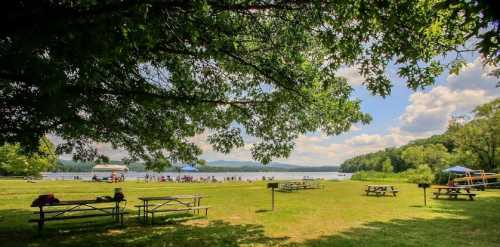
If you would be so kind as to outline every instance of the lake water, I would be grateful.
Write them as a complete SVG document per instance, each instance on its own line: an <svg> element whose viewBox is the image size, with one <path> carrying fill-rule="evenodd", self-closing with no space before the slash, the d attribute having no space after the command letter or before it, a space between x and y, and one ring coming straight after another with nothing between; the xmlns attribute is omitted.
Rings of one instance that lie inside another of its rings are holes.
<svg viewBox="0 0 500 247"><path fill-rule="evenodd" d="M219 181L224 180L224 178L231 177L241 178L243 180L262 180L263 177L269 178L274 177L275 180L284 180L308 178L332 180L332 179L339 180L350 179L352 174L348 173L330 172L194 172L190 173L182 172L181 173L171 172L156 173L150 172L129 172L125 174L127 179L143 179L146 175L158 177L165 176L165 177L169 176L174 178L177 176L192 176L196 180L201 177L205 178L214 176ZM108 172L99 172L93 173L89 172L79 173L66 173L63 172L59 173L43 173L43 179L48 180L72 180L75 176L79 176L82 180L90 180L95 173L99 177L108 177L112 174Z"/></svg>

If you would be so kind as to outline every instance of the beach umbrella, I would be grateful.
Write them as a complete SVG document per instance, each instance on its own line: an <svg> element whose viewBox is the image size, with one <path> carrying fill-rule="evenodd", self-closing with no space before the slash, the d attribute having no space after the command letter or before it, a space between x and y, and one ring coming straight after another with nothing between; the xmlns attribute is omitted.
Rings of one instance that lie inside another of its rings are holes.
<svg viewBox="0 0 500 247"><path fill-rule="evenodd" d="M465 174L467 172L473 171L472 170L466 167L460 166L452 166L454 167L450 167L442 171L444 172L458 174Z"/></svg>
<svg viewBox="0 0 500 247"><path fill-rule="evenodd" d="M184 172L195 172L199 171L198 169L192 166L185 166L181 168L181 171Z"/></svg>

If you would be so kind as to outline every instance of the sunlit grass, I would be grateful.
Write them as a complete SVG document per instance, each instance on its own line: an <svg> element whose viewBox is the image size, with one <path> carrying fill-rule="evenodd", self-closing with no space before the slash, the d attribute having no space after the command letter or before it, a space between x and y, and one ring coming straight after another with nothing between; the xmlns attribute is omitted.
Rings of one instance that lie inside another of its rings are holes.
<svg viewBox="0 0 500 247"><path fill-rule="evenodd" d="M309 190L290 193L277 193L276 211L271 212L271 194L263 182L248 183L188 184L128 182L120 184L96 183L76 181L39 181L32 183L21 181L0 181L0 246L47 245L100 246L132 245L183 246L222 246L255 245L260 246L283 245L330 246L494 246L500 244L500 191L491 190L479 193L476 201L449 201L428 199L430 207L423 207L423 193L415 184L394 183L400 191L397 197L368 197L364 195L365 185L371 182L349 181L338 182L324 181L324 189ZM114 187L122 187L127 199L127 207L130 213L126 227L121 228L104 219L90 219L60 223L48 223L43 237L36 237L35 225L27 222L32 215L30 205L37 195L52 192L60 200L90 199L103 195L111 195ZM138 204L138 196L189 194L205 194L202 204L211 205L208 218L186 218L184 214L180 220L154 226L142 226L135 221L133 205Z"/></svg>

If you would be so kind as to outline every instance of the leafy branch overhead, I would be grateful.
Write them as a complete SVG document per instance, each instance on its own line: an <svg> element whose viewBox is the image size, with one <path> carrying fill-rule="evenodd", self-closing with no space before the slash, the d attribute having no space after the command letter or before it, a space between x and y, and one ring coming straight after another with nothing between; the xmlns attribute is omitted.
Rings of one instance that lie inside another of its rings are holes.
<svg viewBox="0 0 500 247"><path fill-rule="evenodd" d="M53 0L1 2L0 15L2 23L0 35L0 142L19 143L28 151L36 149L40 137L48 133L57 134L69 142L58 150L69 152L79 148L86 157L98 154L85 147L92 142L107 142L127 150L133 158L146 160L152 166L164 166L176 161L197 162L201 151L189 138L206 131L214 134L208 139L217 151L228 152L243 145L243 133L257 138L252 150L254 158L265 163L276 157L287 157L294 146L294 139L302 133L320 130L331 136L348 130L353 122L369 123L370 117L360 111L360 102L350 96L352 89L346 80L336 75L336 71L343 66L359 65L359 71L366 79L364 83L373 94L385 96L390 93L391 83L384 72L389 64L395 64L409 88L418 89L429 85L449 66L458 71L460 63L441 64L435 57L451 53L460 54L469 49L478 50L493 65L498 64L498 15L491 6L482 1L246 1L207 0L203 1L171 0L108 0L104 1L76 0ZM473 48L464 47L467 41Z"/></svg>

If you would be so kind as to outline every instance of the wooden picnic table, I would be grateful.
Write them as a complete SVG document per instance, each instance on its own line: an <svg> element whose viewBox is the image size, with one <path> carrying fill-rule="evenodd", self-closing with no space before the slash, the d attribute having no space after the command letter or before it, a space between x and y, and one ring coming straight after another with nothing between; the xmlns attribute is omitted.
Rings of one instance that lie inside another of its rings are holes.
<svg viewBox="0 0 500 247"><path fill-rule="evenodd" d="M365 191L367 196L372 194L378 196L385 196L387 192L388 193L392 193L393 196L396 197L396 195L399 191L397 190L395 186L391 185L367 185L366 184L367 188Z"/></svg>
<svg viewBox="0 0 500 247"><path fill-rule="evenodd" d="M172 196L164 196L142 197L137 198L142 201L142 205L135 205L138 209L138 219L142 218L144 223L148 223L149 219L149 214L151 214L151 225L154 221L154 217L155 213L164 212L192 211L198 213L200 209L205 209L205 215L207 215L209 206L201 206L201 199L206 197L199 195L176 195ZM158 202L155 204L150 202ZM141 207L142 209L142 217L141 214Z"/></svg>
<svg viewBox="0 0 500 247"><path fill-rule="evenodd" d="M54 221L76 219L96 217L104 217L111 216L112 219L123 224L123 215L127 213L120 207L120 203L125 200L118 201L110 199L95 199L91 200L75 200L59 201L58 203L31 205L32 207L40 209L33 214L38 214L39 218L29 220L29 222L38 223L38 233L42 231L45 222L50 221ZM76 212L89 212L92 214L71 214ZM98 206L104 204L111 204L110 206L104 207ZM47 210L47 208L52 208L54 209Z"/></svg>
<svg viewBox="0 0 500 247"><path fill-rule="evenodd" d="M438 191L433 193L435 197L435 199L439 199L440 196L447 196L449 200L450 199L458 199L458 196L468 196L470 200L474 200L474 198L476 195L475 193L471 193L471 189L470 187L458 186L436 186L432 188Z"/></svg>
<svg viewBox="0 0 500 247"><path fill-rule="evenodd" d="M278 191L287 192L294 191L302 189L316 189L320 188L320 183L316 180L302 180L298 181L288 181L280 183L279 184Z"/></svg>

